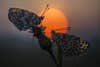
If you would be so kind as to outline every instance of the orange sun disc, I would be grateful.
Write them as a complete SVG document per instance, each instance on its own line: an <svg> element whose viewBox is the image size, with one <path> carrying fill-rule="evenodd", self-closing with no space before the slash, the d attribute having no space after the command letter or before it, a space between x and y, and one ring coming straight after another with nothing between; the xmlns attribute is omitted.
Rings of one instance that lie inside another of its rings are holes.
<svg viewBox="0 0 100 67"><path fill-rule="evenodd" d="M46 12L44 15L45 17L41 24L41 25L46 27L45 31L44 29L45 35L49 38L51 38L51 31L54 30L57 32L62 33L66 33L67 32L68 24L68 20L62 11L59 10L54 8L51 8L47 11ZM61 29L61 28L65 28L66 29L62 30L57 31L57 29ZM41 14L43 12L42 10Z"/></svg>

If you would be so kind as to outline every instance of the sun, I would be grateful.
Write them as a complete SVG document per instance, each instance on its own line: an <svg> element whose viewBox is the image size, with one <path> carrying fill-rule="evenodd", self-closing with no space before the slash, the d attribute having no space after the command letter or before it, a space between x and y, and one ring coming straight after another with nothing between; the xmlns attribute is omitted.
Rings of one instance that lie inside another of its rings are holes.
<svg viewBox="0 0 100 67"><path fill-rule="evenodd" d="M44 29L45 35L49 38L51 38L51 31L54 30L57 32L62 33L66 33L67 32L68 24L68 20L62 11L54 8L50 8L44 15L45 17L41 24L42 25L46 27L45 31ZM57 30L58 28L59 30ZM60 30L61 28L62 30ZM63 28L64 28L65 29L63 29Z"/></svg>

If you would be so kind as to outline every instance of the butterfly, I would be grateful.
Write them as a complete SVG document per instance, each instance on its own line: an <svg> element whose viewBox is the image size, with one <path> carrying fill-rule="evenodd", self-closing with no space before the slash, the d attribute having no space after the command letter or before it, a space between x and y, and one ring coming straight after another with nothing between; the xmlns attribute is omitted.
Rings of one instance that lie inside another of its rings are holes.
<svg viewBox="0 0 100 67"><path fill-rule="evenodd" d="M11 22L21 31L26 31L26 30L31 28L32 25L39 25L44 18L44 16L39 16L36 14L30 11L19 8L10 8L9 10L8 17Z"/></svg>

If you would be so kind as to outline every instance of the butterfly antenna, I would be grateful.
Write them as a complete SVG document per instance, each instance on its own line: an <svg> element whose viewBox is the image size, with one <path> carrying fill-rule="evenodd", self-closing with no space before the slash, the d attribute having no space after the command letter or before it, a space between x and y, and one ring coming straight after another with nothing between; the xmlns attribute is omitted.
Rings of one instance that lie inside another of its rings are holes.
<svg viewBox="0 0 100 67"><path fill-rule="evenodd" d="M62 27L64 28L55 29L56 31L65 30L71 30L71 27Z"/></svg>
<svg viewBox="0 0 100 67"><path fill-rule="evenodd" d="M43 16L46 12L47 11L49 10L49 6L51 5L47 4L46 7L42 13L41 16Z"/></svg>

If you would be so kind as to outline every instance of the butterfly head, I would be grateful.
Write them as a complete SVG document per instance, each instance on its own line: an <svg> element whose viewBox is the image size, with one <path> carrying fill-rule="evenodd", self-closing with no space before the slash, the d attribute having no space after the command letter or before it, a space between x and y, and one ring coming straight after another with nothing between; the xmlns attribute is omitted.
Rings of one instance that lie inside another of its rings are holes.
<svg viewBox="0 0 100 67"><path fill-rule="evenodd" d="M44 18L44 16L40 16L39 19L42 21Z"/></svg>

